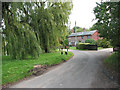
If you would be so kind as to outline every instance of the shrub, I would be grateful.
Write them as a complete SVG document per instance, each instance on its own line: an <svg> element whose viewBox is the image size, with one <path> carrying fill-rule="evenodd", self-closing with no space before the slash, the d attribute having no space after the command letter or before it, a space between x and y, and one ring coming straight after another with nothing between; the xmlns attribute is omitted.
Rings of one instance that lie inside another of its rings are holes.
<svg viewBox="0 0 120 90"><path fill-rule="evenodd" d="M90 43L92 45L96 45L96 41L93 39L88 39L84 42L86 43Z"/></svg>
<svg viewBox="0 0 120 90"><path fill-rule="evenodd" d="M106 37L105 39L101 39L97 40L97 45L100 47L107 48L111 47L110 43L111 42L107 41Z"/></svg>
<svg viewBox="0 0 120 90"><path fill-rule="evenodd" d="M95 42L97 42L97 46L100 47L101 47L101 43L102 41L103 40L99 39Z"/></svg>

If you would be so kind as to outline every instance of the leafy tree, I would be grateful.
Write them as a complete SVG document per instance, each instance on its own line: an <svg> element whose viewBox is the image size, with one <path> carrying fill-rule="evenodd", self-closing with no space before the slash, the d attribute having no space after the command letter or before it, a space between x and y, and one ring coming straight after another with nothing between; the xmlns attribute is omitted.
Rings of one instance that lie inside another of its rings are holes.
<svg viewBox="0 0 120 90"><path fill-rule="evenodd" d="M97 30L99 30L101 36L107 39L111 42L112 46L117 47L119 47L119 48L120 49L120 6L120 2L100 2L102 3L97 3L97 5L94 9L94 13L96 17L97 23L96 22ZM119 52L120 52L120 50L119 49Z"/></svg>
<svg viewBox="0 0 120 90"><path fill-rule="evenodd" d="M16 58L22 59L26 58L29 54L30 55L34 58L38 57L40 53L40 47L38 43L35 35L33 31L32 32L32 28L29 25L29 24L22 22L20 22L19 18L20 19L19 15L20 13L16 11L18 10L17 7L23 7L23 4L19 3L20 4L14 3L3 3L3 15L5 26L5 28L3 30L4 37L3 41L7 43L6 47L8 54L12 56L13 59L18 59Z"/></svg>
<svg viewBox="0 0 120 90"><path fill-rule="evenodd" d="M76 32L83 32L83 28L78 26L76 26ZM85 28L86 31L91 31L89 29ZM74 32L75 30L75 25L73 28Z"/></svg>
<svg viewBox="0 0 120 90"><path fill-rule="evenodd" d="M103 39L98 39L97 41L97 45L100 47L107 48L111 47L110 42L105 38Z"/></svg>
<svg viewBox="0 0 120 90"><path fill-rule="evenodd" d="M59 45L59 38L63 37L63 38L65 37L67 33L67 29L68 19L71 12L72 7L72 3L70 2L58 2L60 3L54 2L50 2L44 1L46 2L28 2L14 3L16 2L8 3L3 3L2 5L3 11L3 19L5 24L5 28L3 28L3 32L2 33L4 37L3 41L7 43L7 45L6 46L3 42L5 49L3 50L6 50L8 54L12 56L14 59L18 58L23 59L30 55L35 58L38 57L42 49L43 52L50 52L50 50L58 45Z"/></svg>
<svg viewBox="0 0 120 90"><path fill-rule="evenodd" d="M68 27L66 26L68 23L68 19L71 12L72 7L72 3L68 2L69 3L58 3L54 2L56 3L50 3L52 2L47 3L47 7L44 5L46 5L45 1L44 3L37 4L40 5L36 11L37 11L39 15L35 14L37 13L33 13L33 15L32 15L34 19L35 23L34 22L30 25L33 26L35 26L34 28L35 32L37 32L40 42L41 48L46 52L50 52L50 48L55 47L57 46L59 42L58 39L63 39L63 41L66 35L67 35L67 31ZM37 25L37 28L36 26Z"/></svg>
<svg viewBox="0 0 120 90"><path fill-rule="evenodd" d="M83 32L83 28L79 27L81 28L77 28L76 31L77 32Z"/></svg>

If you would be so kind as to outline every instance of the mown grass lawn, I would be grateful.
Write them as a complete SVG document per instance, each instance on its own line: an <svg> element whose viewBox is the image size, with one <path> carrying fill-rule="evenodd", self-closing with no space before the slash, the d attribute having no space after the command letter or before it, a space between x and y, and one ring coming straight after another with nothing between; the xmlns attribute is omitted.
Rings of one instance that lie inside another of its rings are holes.
<svg viewBox="0 0 120 90"><path fill-rule="evenodd" d="M58 64L64 60L66 60L70 59L73 55L73 53L72 52L68 52L68 55L61 55L60 52L55 52L53 53L49 53L41 54L39 58L37 59L29 59L31 58L24 60L12 60L10 56L3 56L2 59L2 85L7 84L13 82L15 82L19 80L23 79L23 78L28 76L32 74L27 72L32 69L33 69L33 66L37 64L44 65L51 65Z"/></svg>
<svg viewBox="0 0 120 90"><path fill-rule="evenodd" d="M86 49L76 49L76 47L71 47L68 49L75 50L82 50L89 51Z"/></svg>
<svg viewBox="0 0 120 90"><path fill-rule="evenodd" d="M77 50L76 47L69 47L69 49L73 50Z"/></svg>

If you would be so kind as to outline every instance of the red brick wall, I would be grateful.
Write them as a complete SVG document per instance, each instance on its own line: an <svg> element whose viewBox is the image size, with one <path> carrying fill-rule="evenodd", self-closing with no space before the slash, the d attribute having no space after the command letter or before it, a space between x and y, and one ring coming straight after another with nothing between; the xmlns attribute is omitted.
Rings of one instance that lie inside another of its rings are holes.
<svg viewBox="0 0 120 90"><path fill-rule="evenodd" d="M97 34L98 36L98 32L96 32L92 35L91 39L94 39L96 42L98 38Z"/></svg>
<svg viewBox="0 0 120 90"><path fill-rule="evenodd" d="M82 36L78 36L78 41L84 41L89 38L88 37L86 34L82 40ZM88 39L91 39L91 35L90 38Z"/></svg>
<svg viewBox="0 0 120 90"><path fill-rule="evenodd" d="M82 37L81 39L81 36L78 36L78 41L81 41Z"/></svg>
<svg viewBox="0 0 120 90"><path fill-rule="evenodd" d="M87 36L84 36L83 40L86 40L87 38Z"/></svg>
<svg viewBox="0 0 120 90"><path fill-rule="evenodd" d="M71 37L69 37L68 40L69 42L74 41L75 41L75 37L73 36Z"/></svg>
<svg viewBox="0 0 120 90"><path fill-rule="evenodd" d="M97 32L96 32L92 35L91 39L94 39L96 42L98 39L102 39L104 38L100 38L99 35L101 35Z"/></svg>

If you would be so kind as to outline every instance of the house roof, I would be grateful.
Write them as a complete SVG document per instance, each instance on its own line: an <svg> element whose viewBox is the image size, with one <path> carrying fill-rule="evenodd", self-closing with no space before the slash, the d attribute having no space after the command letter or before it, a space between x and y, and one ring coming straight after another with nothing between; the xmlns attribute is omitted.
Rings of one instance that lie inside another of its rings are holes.
<svg viewBox="0 0 120 90"><path fill-rule="evenodd" d="M90 35L94 34L97 30L92 30L94 31L89 31L83 32L73 33L67 37L75 36L79 36Z"/></svg>

